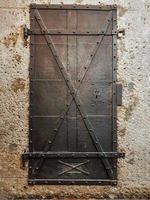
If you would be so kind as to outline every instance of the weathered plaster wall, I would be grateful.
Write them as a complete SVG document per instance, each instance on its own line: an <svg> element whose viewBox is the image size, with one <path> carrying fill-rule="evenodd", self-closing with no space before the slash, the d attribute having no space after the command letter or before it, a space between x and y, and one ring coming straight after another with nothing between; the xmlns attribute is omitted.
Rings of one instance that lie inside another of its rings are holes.
<svg viewBox="0 0 150 200"><path fill-rule="evenodd" d="M118 169L119 179L118 186L63 186L27 186L27 171L23 171L20 167L21 166L20 157L27 145L28 139L28 110L29 56L29 44L24 44L23 37L22 28L25 23L29 26L29 3L64 3L99 4L97 0L29 0L0 0L0 71L1 75L0 82L0 93L1 97L0 108L0 183L0 199L15 198L38 198L42 197L53 198L88 198L125 198L150 198L150 106L150 19L150 0L101 0L100 3L109 4L118 4L118 29L125 28L125 37L118 39L118 81L123 84L123 106L119 108L118 121L118 137L119 149L126 152L126 158L118 163L119 171Z"/></svg>

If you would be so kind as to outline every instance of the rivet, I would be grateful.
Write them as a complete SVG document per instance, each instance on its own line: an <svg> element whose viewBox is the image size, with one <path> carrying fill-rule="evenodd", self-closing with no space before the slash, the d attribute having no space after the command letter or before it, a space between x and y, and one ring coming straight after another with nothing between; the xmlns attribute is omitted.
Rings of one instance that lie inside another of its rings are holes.
<svg viewBox="0 0 150 200"><path fill-rule="evenodd" d="M31 128L30 130L32 131L34 129Z"/></svg>
<svg viewBox="0 0 150 200"><path fill-rule="evenodd" d="M91 53L91 58L93 56Z"/></svg>
<svg viewBox="0 0 150 200"><path fill-rule="evenodd" d="M49 144L51 144L51 141L48 141Z"/></svg>
<svg viewBox="0 0 150 200"><path fill-rule="evenodd" d="M40 18L37 19L40 20Z"/></svg>
<svg viewBox="0 0 150 200"><path fill-rule="evenodd" d="M31 144L32 144L32 141L28 142Z"/></svg>
<svg viewBox="0 0 150 200"><path fill-rule="evenodd" d="M80 82L80 79L77 81Z"/></svg>
<svg viewBox="0 0 150 200"><path fill-rule="evenodd" d="M36 167L36 171L37 170L40 168Z"/></svg>

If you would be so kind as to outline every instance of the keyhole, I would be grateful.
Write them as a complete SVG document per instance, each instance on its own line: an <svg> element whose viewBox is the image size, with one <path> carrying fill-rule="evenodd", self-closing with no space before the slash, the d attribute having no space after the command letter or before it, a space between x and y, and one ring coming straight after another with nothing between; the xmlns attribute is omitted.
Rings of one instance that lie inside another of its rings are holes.
<svg viewBox="0 0 150 200"><path fill-rule="evenodd" d="M98 99L100 96L100 91L97 89L95 89L94 94L95 94L95 98Z"/></svg>

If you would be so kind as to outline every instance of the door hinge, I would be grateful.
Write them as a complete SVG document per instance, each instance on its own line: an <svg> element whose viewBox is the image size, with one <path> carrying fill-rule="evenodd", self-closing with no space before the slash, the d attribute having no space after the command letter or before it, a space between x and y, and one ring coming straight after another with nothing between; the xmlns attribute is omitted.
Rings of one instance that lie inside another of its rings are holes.
<svg viewBox="0 0 150 200"><path fill-rule="evenodd" d="M117 93L117 97L116 102L117 100L117 106L121 106L122 104L122 84L117 84L116 87Z"/></svg>
<svg viewBox="0 0 150 200"><path fill-rule="evenodd" d="M21 163L21 168L26 169L27 168L28 162L29 159L27 155L29 153L25 152L24 152L21 157L21 161L22 165Z"/></svg>
<svg viewBox="0 0 150 200"><path fill-rule="evenodd" d="M23 32L24 30L24 39L27 40L28 38L29 35L30 37L31 33L30 29L27 28L27 25L25 25L24 28Z"/></svg>

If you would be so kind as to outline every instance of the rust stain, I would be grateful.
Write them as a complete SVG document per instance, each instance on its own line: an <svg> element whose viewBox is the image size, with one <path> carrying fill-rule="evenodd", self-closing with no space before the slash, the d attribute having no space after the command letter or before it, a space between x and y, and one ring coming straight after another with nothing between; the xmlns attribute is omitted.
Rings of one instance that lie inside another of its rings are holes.
<svg viewBox="0 0 150 200"><path fill-rule="evenodd" d="M120 13L118 13L121 18L125 13L126 13L128 9L124 7L120 6L118 6L118 12Z"/></svg>
<svg viewBox="0 0 150 200"><path fill-rule="evenodd" d="M19 54L15 54L14 57L18 64L21 63L22 58L21 57Z"/></svg>
<svg viewBox="0 0 150 200"><path fill-rule="evenodd" d="M23 91L25 87L25 80L21 78L18 78L14 80L11 85L11 89L16 93L20 90L21 91Z"/></svg>
<svg viewBox="0 0 150 200"><path fill-rule="evenodd" d="M12 47L14 47L16 45L19 35L19 33L17 32L13 33L15 32L11 33L5 37L3 38L2 42L7 48L11 46Z"/></svg>

